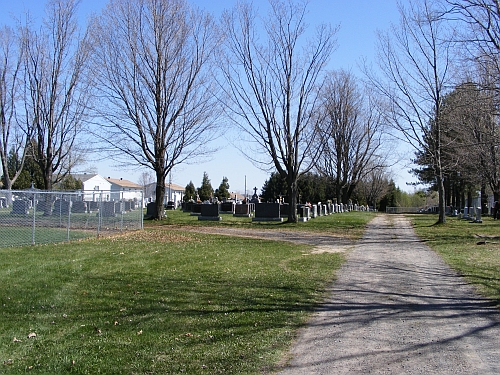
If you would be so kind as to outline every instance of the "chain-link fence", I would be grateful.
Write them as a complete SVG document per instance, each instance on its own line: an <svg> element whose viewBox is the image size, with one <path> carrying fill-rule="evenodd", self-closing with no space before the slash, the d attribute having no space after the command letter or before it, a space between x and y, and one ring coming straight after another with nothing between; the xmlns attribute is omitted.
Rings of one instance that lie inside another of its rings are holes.
<svg viewBox="0 0 500 375"><path fill-rule="evenodd" d="M104 191L82 192L25 190L21 191L0 190L0 247L61 242L141 229L143 228L143 191Z"/></svg>

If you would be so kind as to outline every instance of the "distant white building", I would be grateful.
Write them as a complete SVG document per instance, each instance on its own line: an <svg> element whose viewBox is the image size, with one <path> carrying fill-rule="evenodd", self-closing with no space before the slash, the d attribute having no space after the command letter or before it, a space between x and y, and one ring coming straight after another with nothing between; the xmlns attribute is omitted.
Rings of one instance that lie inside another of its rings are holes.
<svg viewBox="0 0 500 375"><path fill-rule="evenodd" d="M165 183L165 193L164 204L167 204L169 201L174 202L174 206L177 207L180 205L183 200L185 189L185 187L172 183ZM148 203L156 200L156 183L151 183L145 187L145 199Z"/></svg>
<svg viewBox="0 0 500 375"><path fill-rule="evenodd" d="M83 185L83 201L99 201L101 200L108 201L111 199L110 193L111 189L111 183L101 176L97 174L75 174L71 175L77 180L80 180Z"/></svg>
<svg viewBox="0 0 500 375"><path fill-rule="evenodd" d="M110 200L116 200L114 201L125 200L131 200L140 201L142 197L143 190L142 186L133 182L121 178L119 179L114 179L109 177L105 179L110 185Z"/></svg>

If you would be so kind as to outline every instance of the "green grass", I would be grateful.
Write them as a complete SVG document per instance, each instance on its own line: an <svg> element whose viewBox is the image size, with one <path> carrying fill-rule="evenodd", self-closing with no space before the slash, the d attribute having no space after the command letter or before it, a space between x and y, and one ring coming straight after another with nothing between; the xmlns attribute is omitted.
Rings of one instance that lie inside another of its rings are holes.
<svg viewBox="0 0 500 375"><path fill-rule="evenodd" d="M455 218L447 218L446 224L436 225L436 215L412 215L411 219L417 233L427 244L444 258L446 262L461 274L471 283L477 286L481 294L494 300L496 304L500 306L500 221L487 217L483 219L483 223L473 223Z"/></svg>
<svg viewBox="0 0 500 375"><path fill-rule="evenodd" d="M0 239L1 247L19 246L25 244L31 244L33 240L33 232L31 227L10 227L0 226ZM35 231L35 243L40 244L60 242L68 241L68 233L66 228L51 228L37 227ZM76 240L96 236L96 231L80 231L72 229L69 235L69 240Z"/></svg>
<svg viewBox="0 0 500 375"><path fill-rule="evenodd" d="M355 239L361 237L364 231L367 222L374 217L377 213L369 212L352 212L318 217L307 222L291 223L287 223L285 217L284 222L252 222L251 218L234 217L229 214L221 214L222 221L200 221L197 216L193 216L180 210L173 211L167 211L167 218L161 221L147 220L143 223L147 227L159 227L173 225L206 226L220 226L236 228L248 228L262 230L296 230L320 233L326 233L344 236Z"/></svg>
<svg viewBox="0 0 500 375"><path fill-rule="evenodd" d="M332 281L344 258L342 254L308 254L309 247L289 243L230 237L169 230L169 225L215 225L188 219L188 214L177 212L179 220L169 211L169 223L150 222L146 230L106 239L30 247L0 249L0 281L0 373L11 374L32 373L43 374L257 374L272 370L290 344L298 327L303 323L317 302L323 298L326 284ZM337 233L359 233L372 215L349 214L322 217L299 225L263 225L224 218L220 225L233 225L275 228L301 229Z"/></svg>

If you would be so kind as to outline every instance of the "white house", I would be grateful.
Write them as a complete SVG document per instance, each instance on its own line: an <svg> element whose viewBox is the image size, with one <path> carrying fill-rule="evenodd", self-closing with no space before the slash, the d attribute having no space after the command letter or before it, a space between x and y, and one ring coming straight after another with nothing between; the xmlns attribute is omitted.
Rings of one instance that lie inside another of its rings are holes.
<svg viewBox="0 0 500 375"><path fill-rule="evenodd" d="M102 200L107 201L111 199L110 195L111 187L111 183L101 176L97 174L89 174L86 173L82 174L75 174L71 175L77 180L80 180L83 185L83 201L98 201Z"/></svg>
<svg viewBox="0 0 500 375"><path fill-rule="evenodd" d="M174 202L174 206L177 207L180 205L184 197L185 187L172 183L165 183L165 193L164 204L167 204L169 201ZM147 202L151 202L156 200L156 183L152 183L147 185L145 189L145 195L144 197Z"/></svg>
<svg viewBox="0 0 500 375"><path fill-rule="evenodd" d="M116 200L114 201L125 200L131 200L140 201L142 197L143 190L142 186L133 182L121 178L119 179L114 179L109 177L104 180L110 183L111 187L110 188L111 192L110 196L110 200Z"/></svg>

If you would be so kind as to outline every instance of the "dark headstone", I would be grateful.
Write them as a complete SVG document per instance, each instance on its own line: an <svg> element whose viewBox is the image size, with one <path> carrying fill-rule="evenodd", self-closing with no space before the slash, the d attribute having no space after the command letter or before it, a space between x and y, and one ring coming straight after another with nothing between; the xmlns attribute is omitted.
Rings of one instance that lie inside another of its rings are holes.
<svg viewBox="0 0 500 375"><path fill-rule="evenodd" d="M87 206L86 202L80 201L74 201L71 210L72 213L86 213L87 211Z"/></svg>
<svg viewBox="0 0 500 375"><path fill-rule="evenodd" d="M173 201L168 201L167 204L166 209L169 210L175 210L175 205Z"/></svg>
<svg viewBox="0 0 500 375"><path fill-rule="evenodd" d="M235 204L232 202L222 202L220 206L220 213L234 214L235 212Z"/></svg>
<svg viewBox="0 0 500 375"><path fill-rule="evenodd" d="M86 202L88 203L89 211L95 211L99 209L99 203L96 201L88 201L90 202Z"/></svg>
<svg viewBox="0 0 500 375"><path fill-rule="evenodd" d="M14 201L13 201L11 214L22 215L26 215L28 214L29 206L29 201L21 200L16 200Z"/></svg>
<svg viewBox="0 0 500 375"><path fill-rule="evenodd" d="M280 217L284 218L289 216L290 206L288 203L283 203L285 204L281 204L280 209Z"/></svg>
<svg viewBox="0 0 500 375"><path fill-rule="evenodd" d="M147 204L146 217L155 217L156 215L156 202L151 202Z"/></svg>
<svg viewBox="0 0 500 375"><path fill-rule="evenodd" d="M43 200L39 200L36 205L36 211L41 212L43 212L47 214L51 214L52 210L52 201L48 200L49 201Z"/></svg>
<svg viewBox="0 0 500 375"><path fill-rule="evenodd" d="M112 217L116 216L115 206L115 202L110 201L106 201L101 203L101 209L100 207L102 217Z"/></svg>
<svg viewBox="0 0 500 375"><path fill-rule="evenodd" d="M54 203L54 212L56 215L59 214L68 214L70 211L72 201L67 201L63 199L57 199Z"/></svg>
<svg viewBox="0 0 500 375"><path fill-rule="evenodd" d="M124 204L124 209L127 213L128 212L132 210L132 201L127 201L123 202Z"/></svg>
<svg viewBox="0 0 500 375"><path fill-rule="evenodd" d="M200 215L201 213L201 207L204 205L200 203L193 203L191 207L191 215Z"/></svg>
<svg viewBox="0 0 500 375"><path fill-rule="evenodd" d="M114 202L115 206L115 214L121 214L125 212L124 206L124 202L122 201L117 201L119 202Z"/></svg>
<svg viewBox="0 0 500 375"><path fill-rule="evenodd" d="M251 206L248 204L238 204L234 206L234 212L233 216L238 217L251 217Z"/></svg>
<svg viewBox="0 0 500 375"><path fill-rule="evenodd" d="M251 221L284 221L280 216L280 203L256 203L255 206L255 216Z"/></svg>
<svg viewBox="0 0 500 375"><path fill-rule="evenodd" d="M219 205L217 204L201 204L200 211L200 215L198 216L198 220L207 220L218 221L222 219L219 215Z"/></svg>

